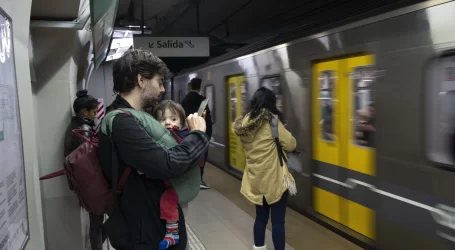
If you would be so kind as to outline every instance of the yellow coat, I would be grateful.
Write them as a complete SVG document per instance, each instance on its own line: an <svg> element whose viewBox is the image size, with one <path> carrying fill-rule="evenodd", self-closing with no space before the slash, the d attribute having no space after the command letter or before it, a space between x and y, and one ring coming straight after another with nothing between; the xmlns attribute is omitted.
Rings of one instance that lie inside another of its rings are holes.
<svg viewBox="0 0 455 250"><path fill-rule="evenodd" d="M240 138L246 157L246 165L242 181L241 192L248 200L257 205L263 205L263 196L269 205L278 202L285 191L289 189L291 194L296 192L295 182L285 163L281 168L279 160L276 146L272 137L270 122L272 115L269 110L263 109L256 118L250 119L248 113L246 116L237 118L233 125L233 132ZM283 149L288 152L295 150L296 146L296 140L280 121L278 127L279 139Z"/></svg>

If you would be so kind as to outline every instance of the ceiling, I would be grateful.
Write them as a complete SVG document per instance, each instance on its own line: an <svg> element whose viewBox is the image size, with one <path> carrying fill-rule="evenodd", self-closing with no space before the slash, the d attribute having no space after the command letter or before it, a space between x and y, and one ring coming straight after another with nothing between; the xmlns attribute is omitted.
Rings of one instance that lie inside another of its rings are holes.
<svg viewBox="0 0 455 250"><path fill-rule="evenodd" d="M273 39L283 34L293 33L297 36L307 35L361 19L420 2L425 0L376 0L372 1L350 0L119 0L119 6L115 25L117 29L136 30L132 32L141 34L142 23L145 27L144 34L156 36L208 36L210 40L210 49L211 57L215 57L256 42ZM204 59L198 58L167 58L166 62L174 72L186 67L205 62L208 58Z"/></svg>
<svg viewBox="0 0 455 250"><path fill-rule="evenodd" d="M112 60L116 58L129 48L132 40L132 34L141 34L142 23L145 27L144 33L148 35L161 36L206 36L210 38L210 49L211 57L215 57L256 42L275 39L291 33L295 36L303 36L322 31L330 28L395 9L424 1L425 0L376 0L372 1L350 0L120 0L115 25L117 32L113 35L116 39L112 44L108 59ZM80 27L88 17L88 7L90 0L33 0L32 9L32 24L42 22L46 25L51 21L66 21L66 27ZM195 60L202 63L209 58L194 58L190 60L186 58L175 58L179 63L186 61L194 66ZM166 59L171 61L175 59Z"/></svg>
<svg viewBox="0 0 455 250"><path fill-rule="evenodd" d="M144 0L144 23L149 34L175 36L190 36L199 35L211 37L211 45L223 45L235 47L253 42L263 37L264 33L276 31L286 28L304 25L308 26L340 20L376 9L396 8L422 1L416 0L377 0L373 1L347 0ZM139 28L141 24L141 0L120 0L116 24L117 27L135 26Z"/></svg>
<svg viewBox="0 0 455 250"><path fill-rule="evenodd" d="M172 11L179 7L187 7L182 5L189 2L188 0L143 0L145 1L137 0L119 0L119 3L117 15L117 26L126 26L130 25L139 27L141 25L142 15L142 9L144 9L144 19L146 27L154 27L158 24L163 21L163 18L167 18L172 15Z"/></svg>

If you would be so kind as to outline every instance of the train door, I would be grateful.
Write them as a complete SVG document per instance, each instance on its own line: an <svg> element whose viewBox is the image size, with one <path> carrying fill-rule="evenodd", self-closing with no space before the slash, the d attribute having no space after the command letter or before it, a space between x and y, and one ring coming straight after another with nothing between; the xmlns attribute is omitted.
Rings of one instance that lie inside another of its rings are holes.
<svg viewBox="0 0 455 250"><path fill-rule="evenodd" d="M246 109L245 105L247 104L247 88L244 76L242 75L238 75L236 76L232 76L227 78L227 95L228 104L227 102L228 125L228 133L229 137L228 144L229 160L229 164L231 167L243 172L245 168L245 157L243 149L239 138L233 133L232 128L232 124L236 118L243 115Z"/></svg>
<svg viewBox="0 0 455 250"><path fill-rule="evenodd" d="M312 119L313 133L313 206L316 212L353 230L371 239L375 239L375 214L371 200L371 194L364 184L371 182L370 178L375 175L374 122L374 93L372 89L373 78L371 74L372 56L366 55L317 63L313 67L313 88L312 97L313 115Z"/></svg>

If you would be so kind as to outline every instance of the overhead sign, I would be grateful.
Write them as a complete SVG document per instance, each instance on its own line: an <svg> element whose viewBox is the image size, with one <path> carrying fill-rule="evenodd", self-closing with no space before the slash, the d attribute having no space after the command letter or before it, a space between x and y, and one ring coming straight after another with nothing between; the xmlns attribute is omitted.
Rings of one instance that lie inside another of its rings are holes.
<svg viewBox="0 0 455 250"><path fill-rule="evenodd" d="M96 70L104 60L109 49L109 45L113 34L115 18L117 10L118 4L118 0L90 0L91 23L92 27L92 31L93 49L95 64L95 68Z"/></svg>
<svg viewBox="0 0 455 250"><path fill-rule="evenodd" d="M154 37L134 36L133 40L135 49L141 49L150 51L159 57L208 57L210 54L210 46L208 37Z"/></svg>
<svg viewBox="0 0 455 250"><path fill-rule="evenodd" d="M0 249L17 250L24 249L29 239L29 233L25 178L25 169L23 155L23 145L20 120L17 87L14 54L12 27L12 20L0 7L0 160Z"/></svg>

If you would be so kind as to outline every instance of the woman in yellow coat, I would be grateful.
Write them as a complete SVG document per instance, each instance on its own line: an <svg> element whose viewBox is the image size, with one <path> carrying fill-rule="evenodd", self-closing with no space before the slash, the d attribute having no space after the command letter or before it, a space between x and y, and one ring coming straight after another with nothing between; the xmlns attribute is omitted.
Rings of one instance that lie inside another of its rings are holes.
<svg viewBox="0 0 455 250"><path fill-rule="evenodd" d="M233 130L236 135L239 136L246 156L246 164L242 182L241 193L251 202L256 205L256 218L254 226L254 249L261 250L265 250L265 232L271 209L272 235L275 250L285 250L285 215L287 204L287 198L289 194L293 195L297 192L294 180L285 163L281 166L279 161L277 147L272 136L270 121L273 115L278 115L281 121L282 116L276 106L276 95L270 90L261 86L254 94L249 107L249 111L245 116L237 118L233 125ZM289 152L295 150L296 146L296 140L279 120L278 126L279 140L283 150Z"/></svg>

